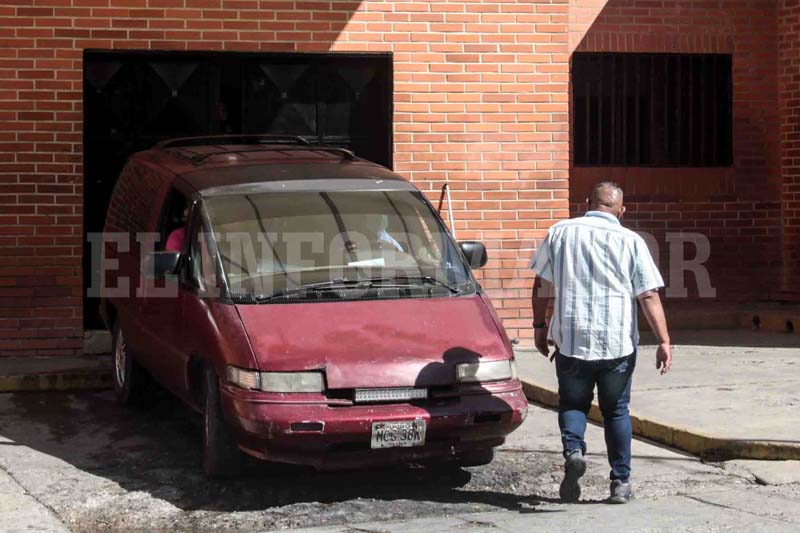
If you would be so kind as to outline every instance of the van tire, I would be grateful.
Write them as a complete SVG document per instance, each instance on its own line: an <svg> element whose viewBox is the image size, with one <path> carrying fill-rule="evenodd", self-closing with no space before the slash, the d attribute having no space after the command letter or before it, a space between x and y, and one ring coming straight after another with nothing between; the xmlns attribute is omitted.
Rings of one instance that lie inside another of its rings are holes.
<svg viewBox="0 0 800 533"><path fill-rule="evenodd" d="M488 465L493 461L495 454L495 448L484 449L471 451L461 454L457 462L461 467L474 467Z"/></svg>
<svg viewBox="0 0 800 533"><path fill-rule="evenodd" d="M242 463L242 453L236 444L230 429L224 419L221 405L219 387L219 380L213 368L206 367L204 371L203 388L203 466L206 476L210 478L230 478L240 474Z"/></svg>
<svg viewBox="0 0 800 533"><path fill-rule="evenodd" d="M119 321L115 321L113 329L112 344L112 376L117 402L126 405L145 405L152 400L153 389L151 377L135 360L126 343L124 334Z"/></svg>

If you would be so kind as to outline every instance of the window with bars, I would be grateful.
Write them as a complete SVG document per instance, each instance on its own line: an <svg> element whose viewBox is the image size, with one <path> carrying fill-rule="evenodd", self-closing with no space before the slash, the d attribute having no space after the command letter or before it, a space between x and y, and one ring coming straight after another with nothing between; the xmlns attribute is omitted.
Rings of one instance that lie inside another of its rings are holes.
<svg viewBox="0 0 800 533"><path fill-rule="evenodd" d="M728 166L732 163L732 95L731 56L723 54L574 53L572 63L574 165L579 166L691 166L695 167Z"/></svg>

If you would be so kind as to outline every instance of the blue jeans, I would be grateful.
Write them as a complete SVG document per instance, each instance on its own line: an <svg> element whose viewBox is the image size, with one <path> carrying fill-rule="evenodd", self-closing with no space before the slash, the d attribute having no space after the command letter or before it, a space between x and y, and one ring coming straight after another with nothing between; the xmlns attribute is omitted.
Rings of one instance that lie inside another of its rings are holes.
<svg viewBox="0 0 800 533"><path fill-rule="evenodd" d="M595 383L597 386L600 410L603 416L608 459L611 469L610 479L628 482L631 470L631 449L632 431L628 407L630 398L632 376L636 360L636 350L629 356L610 360L588 361L561 355L557 350L555 359L559 388L559 422L565 458L573 450L581 450L585 455L586 445L584 438L587 422L587 416L593 399Z"/></svg>

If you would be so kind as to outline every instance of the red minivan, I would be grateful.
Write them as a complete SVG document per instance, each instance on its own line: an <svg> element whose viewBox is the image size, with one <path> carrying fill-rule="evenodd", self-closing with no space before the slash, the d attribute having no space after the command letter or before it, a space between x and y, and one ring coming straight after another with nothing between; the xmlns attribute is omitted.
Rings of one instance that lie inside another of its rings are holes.
<svg viewBox="0 0 800 533"><path fill-rule="evenodd" d="M311 465L321 469L360 467L379 464L453 461L467 467L491 462L494 448L525 419L527 410L510 343L491 304L469 269L486 264L486 249L478 242L455 243L435 209L414 185L385 168L359 158L341 148L310 145L301 138L274 136L226 136L172 140L132 156L122 171L109 206L104 236L101 314L113 335L113 365L116 394L123 403L146 400L152 379L204 415L204 469L209 476L230 476L239 472L242 452L264 460Z"/></svg>

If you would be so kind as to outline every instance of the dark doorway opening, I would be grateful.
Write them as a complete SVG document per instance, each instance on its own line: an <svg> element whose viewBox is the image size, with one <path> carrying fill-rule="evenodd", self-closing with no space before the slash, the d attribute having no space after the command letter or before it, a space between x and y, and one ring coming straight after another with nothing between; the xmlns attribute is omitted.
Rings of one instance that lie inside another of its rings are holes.
<svg viewBox="0 0 800 533"><path fill-rule="evenodd" d="M120 171L130 155L172 137L233 133L267 133L299 135L312 142L348 148L359 156L392 168L393 73L391 53L325 53L176 52L113 50L86 50L84 58L84 328L101 329L97 299L86 297L86 289L94 276L91 250L85 234L102 232L109 200Z"/></svg>

